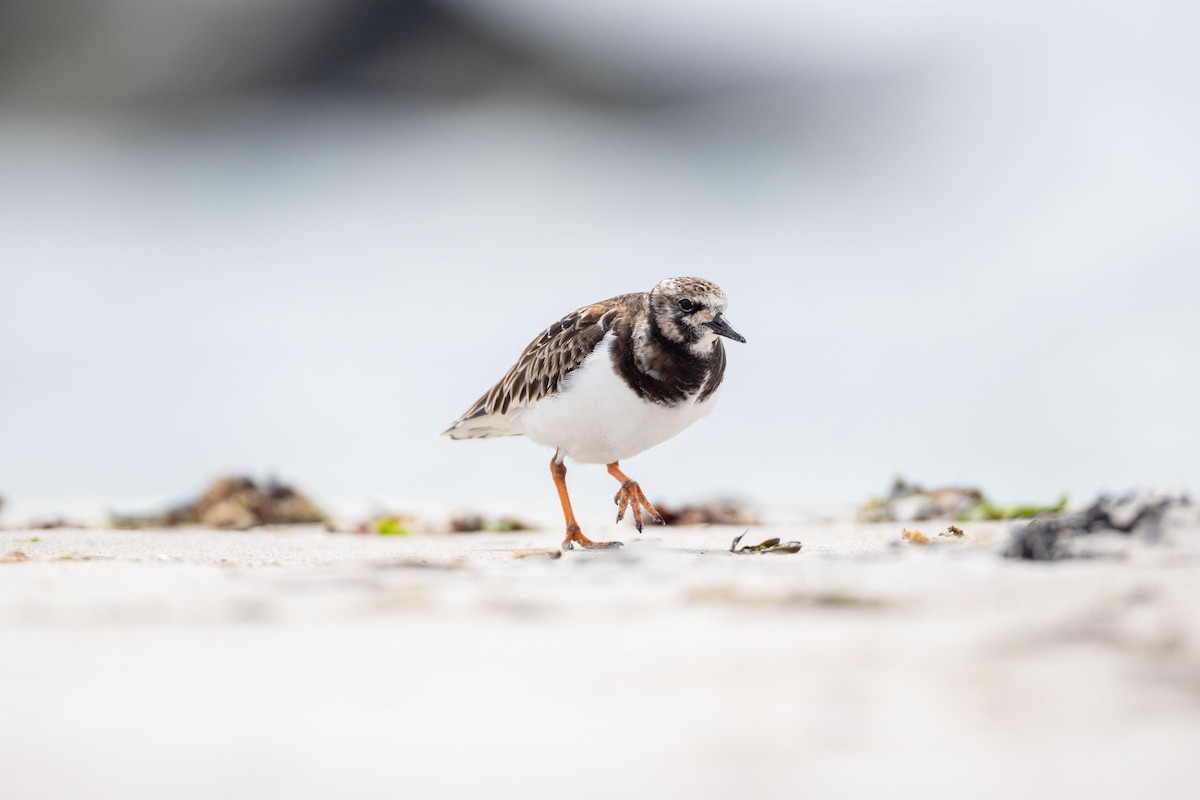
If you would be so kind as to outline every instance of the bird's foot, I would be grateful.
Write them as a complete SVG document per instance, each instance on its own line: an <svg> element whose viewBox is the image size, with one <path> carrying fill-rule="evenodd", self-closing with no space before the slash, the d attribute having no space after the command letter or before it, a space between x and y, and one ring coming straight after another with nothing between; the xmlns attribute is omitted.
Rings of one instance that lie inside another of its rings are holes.
<svg viewBox="0 0 1200 800"><path fill-rule="evenodd" d="M632 509L636 529L641 533L644 527L643 513L647 516L649 520L658 524L665 524L665 520L650 503L636 481L626 480L621 486L614 498L614 503L618 506L617 523L622 521L627 507Z"/></svg>
<svg viewBox="0 0 1200 800"><path fill-rule="evenodd" d="M576 544L585 549L616 549L622 547L623 543L619 541L592 541L582 534L581 530L578 525L573 524L568 526L566 533L566 537L562 544L562 550L573 550Z"/></svg>

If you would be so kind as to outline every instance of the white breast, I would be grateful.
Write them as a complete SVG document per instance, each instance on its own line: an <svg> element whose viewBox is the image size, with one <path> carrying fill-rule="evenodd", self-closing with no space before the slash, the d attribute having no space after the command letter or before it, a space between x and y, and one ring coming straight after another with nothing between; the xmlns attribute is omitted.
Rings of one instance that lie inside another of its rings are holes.
<svg viewBox="0 0 1200 800"><path fill-rule="evenodd" d="M698 404L693 397L672 407L641 399L614 369L610 353L614 338L611 334L605 337L583 364L568 376L557 393L520 412L514 421L515 427L535 442L559 449L565 455L579 462L605 464L629 458L674 436L712 410L719 390Z"/></svg>

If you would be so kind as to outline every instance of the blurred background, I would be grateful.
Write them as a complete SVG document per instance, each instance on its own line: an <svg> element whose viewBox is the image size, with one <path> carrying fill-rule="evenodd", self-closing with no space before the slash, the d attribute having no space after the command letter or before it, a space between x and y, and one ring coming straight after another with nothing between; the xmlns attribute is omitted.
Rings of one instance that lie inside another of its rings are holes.
<svg viewBox="0 0 1200 800"><path fill-rule="evenodd" d="M682 274L710 277L730 294L729 318L750 342L733 346L721 408L691 431L625 465L657 501L733 494L770 508L860 501L899 474L920 482L974 482L1001 500L1045 500L1141 486L1195 488L1200 406L1200 179L1199 6L1174 0L1126 4L850 0L846 2L546 0L0 0L0 491L13 509L90 496L114 503L182 496L229 470L283 476L322 498L369 497L447 504L554 502L544 451L521 439L457 443L438 437L544 326L574 307ZM573 470L577 507L605 509L612 486L602 469Z"/></svg>

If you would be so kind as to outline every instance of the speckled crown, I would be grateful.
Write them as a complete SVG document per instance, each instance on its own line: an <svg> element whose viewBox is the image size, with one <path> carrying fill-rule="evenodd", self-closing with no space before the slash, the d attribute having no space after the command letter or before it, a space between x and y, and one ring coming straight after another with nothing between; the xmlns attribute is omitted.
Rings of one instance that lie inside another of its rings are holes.
<svg viewBox="0 0 1200 800"><path fill-rule="evenodd" d="M715 301L717 305L724 305L727 301L727 297L724 291L716 284L703 278L685 276L666 279L659 282L652 291L652 294L659 294L669 297L699 297L706 296Z"/></svg>

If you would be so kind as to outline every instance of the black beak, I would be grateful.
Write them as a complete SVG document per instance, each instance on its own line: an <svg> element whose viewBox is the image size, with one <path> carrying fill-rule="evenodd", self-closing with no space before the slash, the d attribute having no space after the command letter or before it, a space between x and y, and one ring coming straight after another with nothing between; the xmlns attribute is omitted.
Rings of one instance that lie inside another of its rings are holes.
<svg viewBox="0 0 1200 800"><path fill-rule="evenodd" d="M725 319L722 314L718 314L714 319L706 324L709 328L719 335L729 338L741 343L746 343L746 339L734 329Z"/></svg>

